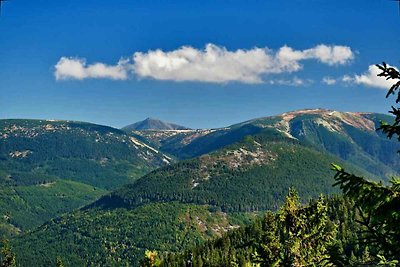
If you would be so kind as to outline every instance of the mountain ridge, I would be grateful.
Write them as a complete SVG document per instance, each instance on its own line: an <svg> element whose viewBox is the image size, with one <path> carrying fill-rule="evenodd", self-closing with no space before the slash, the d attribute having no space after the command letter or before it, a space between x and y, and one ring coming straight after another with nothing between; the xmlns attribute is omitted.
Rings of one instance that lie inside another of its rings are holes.
<svg viewBox="0 0 400 267"><path fill-rule="evenodd" d="M378 175L389 177L397 173L390 168L400 169L400 165L390 155L400 149L400 145L376 130L380 125L380 121L393 122L393 117L388 115L370 112L343 112L325 109L304 109L284 113L277 115L257 118L222 128L206 130L170 131L135 131L134 134L141 137L159 149L180 159L189 159L203 155L233 143L239 141L247 135L253 135L261 132L265 129L271 129L279 132L289 138L303 142L315 148L338 156L344 160L349 160L358 165L364 166L370 165L369 170ZM383 165L393 166L388 168Z"/></svg>

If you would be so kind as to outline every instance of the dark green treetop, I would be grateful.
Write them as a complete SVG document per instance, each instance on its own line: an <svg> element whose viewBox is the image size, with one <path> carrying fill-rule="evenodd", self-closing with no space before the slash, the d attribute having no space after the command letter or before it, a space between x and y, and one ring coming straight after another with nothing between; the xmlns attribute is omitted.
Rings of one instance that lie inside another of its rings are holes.
<svg viewBox="0 0 400 267"><path fill-rule="evenodd" d="M340 187L345 195L354 200L362 218L358 221L363 227L361 242L368 243L376 248L377 257L374 263L379 263L389 265L397 265L400 251L400 179L393 177L389 185L385 185L381 182L373 182L347 172L338 165L333 165L333 168L336 172L335 178L336 182L335 185ZM384 77L388 80L394 80L393 84L387 93L386 97L397 94L396 103L400 103L400 74L398 70L384 63L376 66L382 71L377 76ZM400 142L400 108L392 106L390 113L395 116L395 121L391 124L382 122L378 130L381 130L390 138L396 137Z"/></svg>

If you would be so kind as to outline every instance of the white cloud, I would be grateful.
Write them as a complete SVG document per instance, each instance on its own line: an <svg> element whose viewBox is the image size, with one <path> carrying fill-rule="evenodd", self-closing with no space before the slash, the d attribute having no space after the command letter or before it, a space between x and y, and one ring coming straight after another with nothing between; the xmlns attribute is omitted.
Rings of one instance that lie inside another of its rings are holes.
<svg viewBox="0 0 400 267"><path fill-rule="evenodd" d="M314 81L309 79L302 79L295 77L291 79L277 79L269 80L266 82L272 85L281 85L298 87L301 86L307 86L313 83L314 83Z"/></svg>
<svg viewBox="0 0 400 267"><path fill-rule="evenodd" d="M127 64L128 62L125 60L120 60L117 65L111 66L101 63L97 63L88 65L84 59L76 58L72 58L62 57L55 66L55 76L56 80L60 80L73 79L80 80L88 78L103 78L117 80L123 80L128 78Z"/></svg>
<svg viewBox="0 0 400 267"><path fill-rule="evenodd" d="M386 89L390 88L393 83L393 81L387 80L383 77L377 76L381 72L378 67L374 65L370 65L368 69L368 71L363 74L359 75L355 75L354 80L355 84L360 84L372 87L374 87Z"/></svg>
<svg viewBox="0 0 400 267"><path fill-rule="evenodd" d="M162 80L185 81L196 81L222 83L226 82L235 81L246 83L262 83L262 75L268 74L287 73L298 71L302 69L301 60L314 59L329 65L337 65L344 64L353 59L354 55L349 47L341 46L333 46L319 45L313 48L305 50L295 50L287 46L282 47L276 52L267 48L255 48L248 50L239 49L235 51L229 51L224 47L208 44L203 51L191 47L185 46L173 51L165 52L161 50L149 51L146 53L139 52L135 53L133 58L134 64L134 71L138 77Z"/></svg>
<svg viewBox="0 0 400 267"><path fill-rule="evenodd" d="M322 80L323 83L327 85L332 85L336 84L337 80L336 82L336 79L329 77L324 77Z"/></svg>
<svg viewBox="0 0 400 267"><path fill-rule="evenodd" d="M329 65L340 65L348 63L348 62L354 58L354 54L352 50L348 47L344 46L329 46L325 45L321 44L323 45L319 45L314 48L306 50L303 52L307 58L314 58L319 60L320 61Z"/></svg>
<svg viewBox="0 0 400 267"><path fill-rule="evenodd" d="M346 75L342 77L342 81L346 83L350 83L368 86L377 88L388 89L394 84L393 80L387 80L383 77L377 76L381 72L378 67L374 65L370 65L367 71L360 75L354 75L352 76Z"/></svg>
<svg viewBox="0 0 400 267"><path fill-rule="evenodd" d="M221 83L231 81L239 81L247 83L258 83L262 82L260 75L275 67L271 64L273 60L263 49L257 48L250 50L237 50L233 52L229 51L222 47L208 44L204 51L189 47L182 47L176 50L169 52L164 52L160 50L150 51L146 53L136 52L133 57L134 65L134 71L138 77L148 77L160 80L189 81L196 81Z"/></svg>
<svg viewBox="0 0 400 267"><path fill-rule="evenodd" d="M353 79L350 75L344 75L341 80L341 81L346 83L350 83L354 81L354 77Z"/></svg>
<svg viewBox="0 0 400 267"><path fill-rule="evenodd" d="M81 59L63 57L57 64L55 73L56 79L74 79L97 78L126 79L129 73L133 73L139 78L150 78L158 80L187 81L194 81L218 83L234 82L253 83L263 83L263 75L295 72L303 69L302 60L315 60L328 65L342 65L348 63L354 58L354 54L350 47L344 46L333 46L321 45L305 50L296 50L285 45L276 51L266 48L239 49L234 51L229 51L224 47L211 44L207 44L204 49L198 49L188 46L184 46L172 51L165 52L159 49L146 52L136 52L130 61L120 61L116 66L110 66L100 63L89 65Z"/></svg>

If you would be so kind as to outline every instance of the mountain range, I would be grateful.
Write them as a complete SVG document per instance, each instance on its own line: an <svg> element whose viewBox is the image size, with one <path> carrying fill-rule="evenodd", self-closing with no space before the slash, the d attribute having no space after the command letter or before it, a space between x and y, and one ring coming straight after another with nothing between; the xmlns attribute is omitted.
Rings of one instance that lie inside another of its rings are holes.
<svg viewBox="0 0 400 267"><path fill-rule="evenodd" d="M0 182L2 189L0 193L1 200L0 205L0 232L14 234L33 228L58 215L88 204L109 190L133 181L143 175L154 169L169 164L173 159L120 130L110 127L81 122L65 121L23 120L0 120Z"/></svg>
<svg viewBox="0 0 400 267"><path fill-rule="evenodd" d="M383 114L342 112L320 109L312 109L289 112L275 116L260 118L217 129L192 130L188 129L151 129L141 130L134 127L119 129L86 123L15 120L0 121L1 155L1 175L3 183L10 192L16 192L23 186L37 196L34 200L22 198L21 202L38 208L40 201L34 190L49 190L59 184L78 183L78 187L67 194L69 198L79 199L80 186L90 186L97 194L73 204L65 203L64 209L54 211L45 218L47 222L36 228L43 220L23 227L15 218L14 206L20 207L19 217L24 218L24 206L15 201L12 194L4 195L5 203L1 209L4 214L3 233L15 229L14 234L18 236L11 241L22 265L43 266L54 264L56 257L60 256L71 266L92 264L96 265L119 266L123 264L137 265L145 249L156 249L160 251L178 251L197 244L253 221L259 212L277 209L282 203L289 187L295 187L305 202L322 194L334 194L338 190L332 187L334 174L330 171L330 163L337 163L354 172L371 178L386 181L400 172L400 168L395 154L400 148L398 142L390 140L375 130L381 121L393 122L393 118ZM61 199L57 194L49 194L54 204ZM40 213L33 208L33 213Z"/></svg>

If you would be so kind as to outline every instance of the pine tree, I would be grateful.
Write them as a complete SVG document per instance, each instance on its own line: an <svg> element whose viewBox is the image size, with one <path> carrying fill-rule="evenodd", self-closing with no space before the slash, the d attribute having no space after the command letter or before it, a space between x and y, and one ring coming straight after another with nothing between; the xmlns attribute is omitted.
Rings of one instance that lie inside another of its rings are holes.
<svg viewBox="0 0 400 267"><path fill-rule="evenodd" d="M56 261L56 267L65 267L61 258L62 257L57 256Z"/></svg>
<svg viewBox="0 0 400 267"><path fill-rule="evenodd" d="M382 262L382 257L390 263L399 259L400 251L400 179L392 178L389 185L384 185L381 183L366 180L365 178L354 175L347 172L341 167L333 164L333 168L336 172L335 178L337 182L335 184L341 188L345 195L354 200L358 209L361 218L358 222L362 225L364 230L360 241L370 244L370 248L374 248L376 255L375 263ZM388 80L394 80L393 84L389 90L386 97L397 93L396 103L400 103L400 74L398 70L384 63L376 66L382 71L377 75L385 78ZM382 130L389 138L396 137L400 142L400 109L393 106L391 112L395 117L395 121L392 125L381 121L381 125L378 129Z"/></svg>
<svg viewBox="0 0 400 267"><path fill-rule="evenodd" d="M15 267L16 265L16 258L14 254L11 250L8 239L3 241L2 253L2 257L0 262L0 266L3 267Z"/></svg>
<svg viewBox="0 0 400 267"><path fill-rule="evenodd" d="M160 266L161 262L160 257L159 259L158 253L159 252L155 251L146 250L144 259L141 261L140 266L143 267L156 267Z"/></svg>
<svg viewBox="0 0 400 267"><path fill-rule="evenodd" d="M328 265L329 258L328 247L332 245L336 234L336 226L329 222L327 211L327 204L322 196L316 202L304 207L301 206L297 192L291 188L284 204L277 214L267 213L264 219L263 233L254 256L254 262L261 264L263 266L320 266L323 264Z"/></svg>

